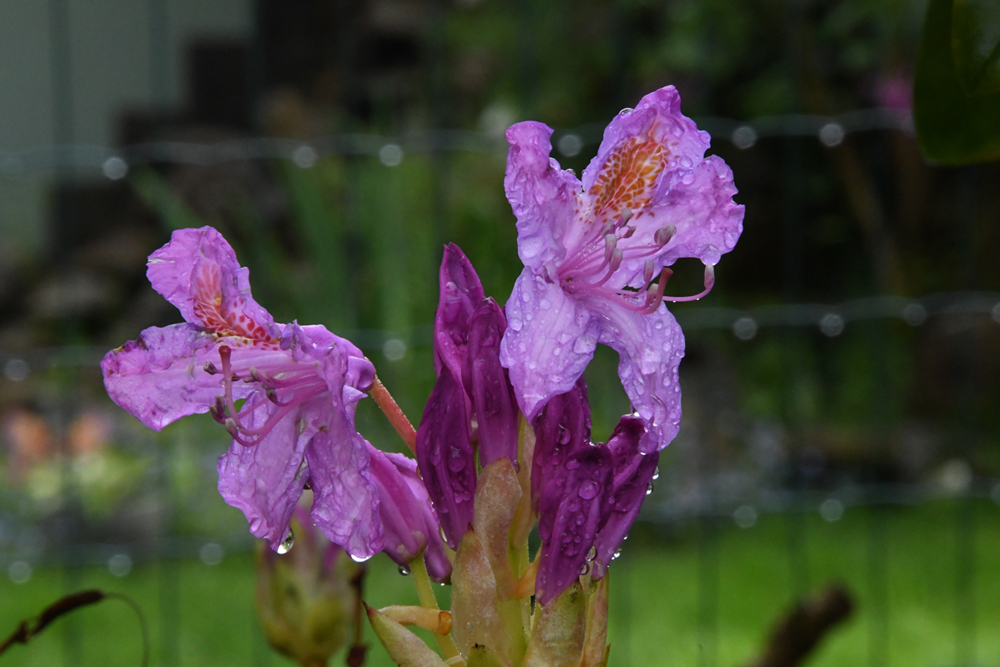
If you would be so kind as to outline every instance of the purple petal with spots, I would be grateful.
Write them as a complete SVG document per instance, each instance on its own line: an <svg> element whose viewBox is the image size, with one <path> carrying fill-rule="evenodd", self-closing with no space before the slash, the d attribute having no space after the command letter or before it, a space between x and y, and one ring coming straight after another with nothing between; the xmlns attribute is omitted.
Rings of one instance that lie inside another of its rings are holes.
<svg viewBox="0 0 1000 667"><path fill-rule="evenodd" d="M677 434L682 412L679 379L679 365L684 353L684 338L680 327L671 313L662 305L655 313L643 315L618 307L613 302L593 302L593 309L603 315L600 342L619 352L618 372L627 395L636 411L646 424L646 431L640 444L640 450L645 453L661 450L669 444Z"/></svg>
<svg viewBox="0 0 1000 667"><path fill-rule="evenodd" d="M575 222L575 208L581 188L580 180L567 171L561 170L558 163L550 157L552 129L541 123L530 121L515 124L506 131L506 138L510 145L504 184L506 194L517 220L518 238L518 253L524 265L538 272L547 264L560 261L566 252L561 239Z"/></svg>
<svg viewBox="0 0 1000 667"><path fill-rule="evenodd" d="M506 305L507 329L501 342L500 361L509 371L509 376L522 411L528 420L533 420L541 408L552 396L569 391L593 357L600 331L600 323L583 302L568 295L559 285L534 274L527 267L518 278L511 296Z"/></svg>
<svg viewBox="0 0 1000 667"><path fill-rule="evenodd" d="M471 263L457 245L448 243L445 247L439 275L440 292L439 303L435 318L434 343L435 368L439 375L442 364L447 366L456 377L461 379L468 340L468 321L474 311L485 297L482 285Z"/></svg>
<svg viewBox="0 0 1000 667"><path fill-rule="evenodd" d="M507 370L501 365L499 358L500 343L507 323L502 311L491 297L483 300L471 317L469 323L469 341L463 378L466 390L471 399L477 422L479 461L483 468L499 458L506 457L512 462L516 462L518 446L518 412L516 398L510 383Z"/></svg>
<svg viewBox="0 0 1000 667"><path fill-rule="evenodd" d="M612 482L612 464L610 451L605 447L586 447L569 456L554 476L564 483L548 485L543 491L540 506L548 508L543 512L553 515L545 522L540 516L539 531L542 541L540 561L536 581L536 595L540 603L545 605L572 584L585 569L595 539L611 513L611 504L608 500ZM550 527L543 532L542 527L545 523Z"/></svg>
<svg viewBox="0 0 1000 667"><path fill-rule="evenodd" d="M607 445L613 460L613 484L610 496L614 503L609 518L594 542L596 556L593 562L592 575L595 580L603 577L610 562L621 545L638 514L657 467L659 452L653 452L645 455L639 452L639 443L645 430L641 419L626 415L620 421Z"/></svg>
<svg viewBox="0 0 1000 667"><path fill-rule="evenodd" d="M304 466L304 452L315 433L312 429L297 433L297 414L289 414L272 426L271 430L254 447L246 447L234 441L226 454L219 458L217 468L219 476L218 489L226 503L243 511L249 523L252 534L267 541L275 551L288 534L290 518L310 473ZM250 414L248 427L261 428L271 417L266 411L258 410ZM302 410L313 413L324 410L323 401L315 400ZM266 401L262 391L248 397L248 401Z"/></svg>
<svg viewBox="0 0 1000 667"><path fill-rule="evenodd" d="M473 519L473 504L476 485L476 473L473 448L469 428L470 421L466 412L466 395L462 383L444 366L425 407L416 436L416 456L420 472L448 543L454 550Z"/></svg>
<svg viewBox="0 0 1000 667"><path fill-rule="evenodd" d="M176 420L189 415L208 412L216 397L222 393L221 376L204 371L205 363L212 363L217 367L221 365L218 350L221 343L219 338L192 324L176 324L164 328L152 327L143 331L137 339L107 353L101 363L106 390L114 402L152 429L159 430ZM255 389L251 385L234 385L235 398L244 398Z"/></svg>

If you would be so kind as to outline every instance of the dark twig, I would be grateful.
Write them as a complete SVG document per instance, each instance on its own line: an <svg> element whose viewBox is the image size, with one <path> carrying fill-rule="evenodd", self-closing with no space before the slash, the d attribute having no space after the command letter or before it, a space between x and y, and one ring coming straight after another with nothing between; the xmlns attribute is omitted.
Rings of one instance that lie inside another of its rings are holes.
<svg viewBox="0 0 1000 667"><path fill-rule="evenodd" d="M368 646L363 641L363 586L366 573L366 567L362 565L355 576L351 579L350 584L354 590L354 639L346 657L345 662L348 667L362 667L366 660Z"/></svg>
<svg viewBox="0 0 1000 667"><path fill-rule="evenodd" d="M147 667L149 663L150 644L146 620L144 615L136 602L127 596L117 593L107 593L94 589L79 592L65 596L44 609L34 621L22 620L18 627L0 646L0 656L15 644L26 644L43 630L60 617L86 606L92 605L105 599L118 599L130 606L139 618L141 628L143 644L142 667Z"/></svg>
<svg viewBox="0 0 1000 667"><path fill-rule="evenodd" d="M850 616L854 606L853 600L845 587L839 584L834 584L826 588L814 596L798 602L792 610L773 627L766 648L759 658L748 664L754 667L797 667L813 651L827 633L837 625Z"/></svg>

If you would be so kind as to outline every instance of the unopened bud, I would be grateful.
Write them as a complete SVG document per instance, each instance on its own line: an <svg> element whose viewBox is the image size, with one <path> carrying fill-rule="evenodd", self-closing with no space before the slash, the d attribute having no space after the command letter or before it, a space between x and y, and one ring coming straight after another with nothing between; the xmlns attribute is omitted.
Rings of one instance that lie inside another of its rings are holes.
<svg viewBox="0 0 1000 667"><path fill-rule="evenodd" d="M297 518L302 513L298 510L292 525L297 538L293 547L283 555L276 554L263 543L258 547L256 563L257 577L256 603L259 619L269 642L276 650L303 665L326 664L330 657L339 650L349 636L356 599L362 568L353 562L341 548L331 544L319 532Z"/></svg>

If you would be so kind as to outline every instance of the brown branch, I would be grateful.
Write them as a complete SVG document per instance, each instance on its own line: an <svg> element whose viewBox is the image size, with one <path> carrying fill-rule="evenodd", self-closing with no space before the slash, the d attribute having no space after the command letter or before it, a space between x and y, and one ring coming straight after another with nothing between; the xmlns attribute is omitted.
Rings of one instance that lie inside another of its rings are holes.
<svg viewBox="0 0 1000 667"><path fill-rule="evenodd" d="M137 615L141 624L143 647L142 665L145 667L149 661L149 638L145 619L140 608L131 598L117 593L105 593L99 590L91 589L64 596L44 609L35 620L33 624L27 620L23 620L16 629L0 646L0 656L15 644L26 644L58 618L83 607L91 605L106 599L118 599L129 605Z"/></svg>
<svg viewBox="0 0 1000 667"><path fill-rule="evenodd" d="M845 586L838 584L829 586L814 596L798 602L792 610L773 627L766 647L760 657L749 663L749 667L794 667L801 664L806 657L810 655L826 634L851 615L854 605L853 601Z"/></svg>

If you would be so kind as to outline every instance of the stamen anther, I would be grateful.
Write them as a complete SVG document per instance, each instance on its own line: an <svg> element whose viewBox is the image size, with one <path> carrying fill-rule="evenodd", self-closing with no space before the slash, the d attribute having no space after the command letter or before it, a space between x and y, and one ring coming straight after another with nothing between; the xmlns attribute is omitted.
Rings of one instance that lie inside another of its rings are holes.
<svg viewBox="0 0 1000 667"><path fill-rule="evenodd" d="M643 272L644 283L648 285L652 281L654 270L654 264L651 259L647 259L644 264L644 274Z"/></svg>
<svg viewBox="0 0 1000 667"><path fill-rule="evenodd" d="M671 239L676 232L676 227L673 225L669 225L659 229L654 233L654 241L657 245L662 246L666 245Z"/></svg>

